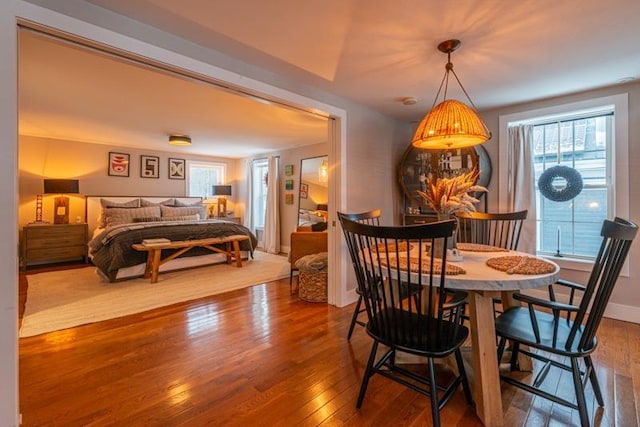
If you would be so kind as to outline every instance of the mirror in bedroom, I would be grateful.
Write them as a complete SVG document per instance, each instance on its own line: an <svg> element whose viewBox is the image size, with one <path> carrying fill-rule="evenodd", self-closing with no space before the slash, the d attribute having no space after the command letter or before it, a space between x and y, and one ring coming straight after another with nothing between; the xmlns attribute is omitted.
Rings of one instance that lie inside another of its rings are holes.
<svg viewBox="0 0 640 427"><path fill-rule="evenodd" d="M328 212L328 156L320 156L318 157L301 159L299 194L299 210L298 227L310 227L314 231L321 231L326 230L327 226Z"/></svg>

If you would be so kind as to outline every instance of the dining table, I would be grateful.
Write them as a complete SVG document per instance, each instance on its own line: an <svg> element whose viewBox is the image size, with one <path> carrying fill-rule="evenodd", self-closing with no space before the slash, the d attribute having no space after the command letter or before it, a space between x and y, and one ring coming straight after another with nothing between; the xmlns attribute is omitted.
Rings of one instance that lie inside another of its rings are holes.
<svg viewBox="0 0 640 427"><path fill-rule="evenodd" d="M468 293L470 331L471 339L471 370L468 374L477 415L485 426L499 427L504 425L499 369L497 354L493 297L502 298L503 310L520 303L513 298L513 294L528 289L538 288L552 284L557 281L560 269L556 263L527 253L506 250L493 246L460 243L455 251L456 256L449 256L447 262L462 268L465 273L446 276L445 286L450 289L463 290ZM547 271L537 275L529 271L525 274L516 272L518 268L502 271L488 265L487 261L506 257L517 257L546 265ZM521 370L531 370L530 358L518 358ZM412 250L426 250L423 248L416 248Z"/></svg>

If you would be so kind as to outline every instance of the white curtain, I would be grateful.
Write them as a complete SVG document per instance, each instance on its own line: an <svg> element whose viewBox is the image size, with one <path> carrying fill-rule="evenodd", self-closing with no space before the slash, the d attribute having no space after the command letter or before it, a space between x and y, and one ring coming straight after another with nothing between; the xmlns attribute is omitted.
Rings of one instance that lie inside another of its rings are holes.
<svg viewBox="0 0 640 427"><path fill-rule="evenodd" d="M248 228L255 233L254 227L253 208L253 160L248 160L245 162L246 170L246 190L244 203L245 205L244 226Z"/></svg>
<svg viewBox="0 0 640 427"><path fill-rule="evenodd" d="M523 226L518 247L520 251L535 254L536 250L536 206L534 182L533 149L533 125L517 125L509 128L508 162L507 207L509 211L528 210L528 216Z"/></svg>
<svg viewBox="0 0 640 427"><path fill-rule="evenodd" d="M266 210L264 232L264 247L267 252L276 254L280 252L280 236L279 193L279 157L270 157L268 161L268 178L267 189Z"/></svg>

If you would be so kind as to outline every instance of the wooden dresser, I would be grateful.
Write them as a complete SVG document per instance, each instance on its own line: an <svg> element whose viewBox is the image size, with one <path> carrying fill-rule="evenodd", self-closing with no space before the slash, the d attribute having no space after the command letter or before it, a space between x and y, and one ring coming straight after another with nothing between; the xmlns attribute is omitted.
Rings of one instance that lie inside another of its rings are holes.
<svg viewBox="0 0 640 427"><path fill-rule="evenodd" d="M65 261L81 258L86 261L87 259L87 245L88 227L86 223L75 223L73 224L48 224L42 225L30 224L23 226L23 245L22 256L23 268L36 263L49 263Z"/></svg>

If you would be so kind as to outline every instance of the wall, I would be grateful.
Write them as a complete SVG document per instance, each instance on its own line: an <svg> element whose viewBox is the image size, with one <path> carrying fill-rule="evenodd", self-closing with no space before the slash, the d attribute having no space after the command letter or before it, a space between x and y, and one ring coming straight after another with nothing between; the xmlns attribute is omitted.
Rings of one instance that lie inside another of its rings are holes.
<svg viewBox="0 0 640 427"><path fill-rule="evenodd" d="M327 187L312 183L308 182L304 182L308 185L308 194L306 198L299 197L299 208L303 209L312 210L316 210L318 204L328 204L328 192Z"/></svg>
<svg viewBox="0 0 640 427"><path fill-rule="evenodd" d="M88 143L35 137L21 136L19 140L19 227L35 220L36 195L43 192L43 178L68 178L79 179L80 195L67 195L70 199L70 221L75 221L76 217L80 217L82 221L86 221L84 195L163 196L186 196L186 180L168 179L168 157L227 163L227 175L231 184L236 174L237 160L204 156L186 155L180 152L148 151ZM130 170L129 177L121 177L109 176L107 172L108 156L110 150L130 154ZM160 169L159 178L140 178L140 155L152 155L160 157ZM52 222L54 198L58 195L43 195L43 220ZM233 210L235 197L230 195L227 210ZM232 194L237 194L237 187L232 189Z"/></svg>

